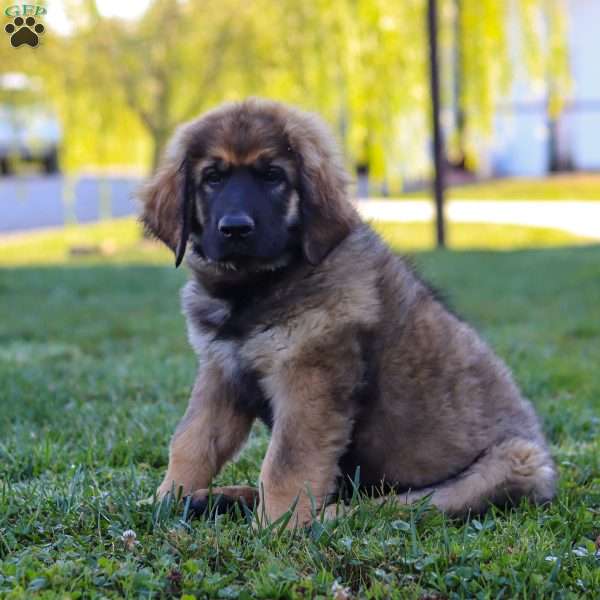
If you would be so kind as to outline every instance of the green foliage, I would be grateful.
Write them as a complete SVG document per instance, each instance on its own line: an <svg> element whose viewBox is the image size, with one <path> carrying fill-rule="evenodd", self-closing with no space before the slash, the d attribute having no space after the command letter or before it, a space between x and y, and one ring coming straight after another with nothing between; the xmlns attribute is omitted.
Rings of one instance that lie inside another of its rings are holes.
<svg viewBox="0 0 600 600"><path fill-rule="evenodd" d="M431 280L449 291L459 312L478 326L514 370L516 377L541 414L561 476L558 498L548 507L522 506L465 522L449 520L422 506L410 510L359 501L351 517L296 533L255 532L242 516L222 516L215 522L184 522L182 508L139 505L137 501L151 496L165 469L169 436L185 405L196 367L178 307L178 289L186 279L183 272L161 264L105 264L110 258L95 263L0 269L0 521L0 596L4 598L65 597L289 598L331 597L334 580L360 598L593 598L600 587L600 574L594 541L600 532L600 370L600 250L592 247L510 252L430 252L413 257ZM258 426L238 460L226 468L218 480L223 484L255 482L267 441L266 431ZM121 538L126 529L134 529L137 543L126 545ZM393 247L404 250L403 235L398 235Z"/></svg>
<svg viewBox="0 0 600 600"><path fill-rule="evenodd" d="M155 164L169 135L178 124L222 101L258 94L294 103L323 113L341 137L350 165L368 165L372 176L397 190L403 176L402 164L413 163L427 169L426 142L429 123L426 0L310 0L306 2L261 0L154 0L144 15L135 22L100 17L93 0L73 0L68 4L74 32L64 37L49 33L38 52L30 52L33 62L23 67L44 76L50 97L58 107L66 129L65 154L68 169L91 164ZM463 152L471 163L476 159L478 141L489 132L494 108L514 77L526 68L532 77L544 79L551 90L551 109L559 111L567 70L563 0L521 0L515 3L490 0L440 0L440 31L444 68L444 104L450 108L455 101L462 116L451 150ZM513 29L516 48L507 42Z"/></svg>
<svg viewBox="0 0 600 600"><path fill-rule="evenodd" d="M499 91L506 91L510 80L510 76L513 66L508 59L508 49L507 31L512 4L505 2L498 2L494 0L459 0L456 18L460 19L460 77L460 106L463 111L466 124L462 149L472 162L476 159L478 147L478 135L490 130L495 104L499 96Z"/></svg>
<svg viewBox="0 0 600 600"><path fill-rule="evenodd" d="M458 45L458 79L452 82L459 91L458 106L465 121L463 126L458 128L458 139L453 139L452 151L462 153L469 167L476 167L482 136L490 132L495 106L509 90L514 80L527 78L532 89L545 90L548 96L550 116L557 116L570 89L570 77L566 36L567 9L564 0L519 0L515 3L492 0L446 0L454 5L455 12L454 19L458 19L458 35L454 42Z"/></svg>

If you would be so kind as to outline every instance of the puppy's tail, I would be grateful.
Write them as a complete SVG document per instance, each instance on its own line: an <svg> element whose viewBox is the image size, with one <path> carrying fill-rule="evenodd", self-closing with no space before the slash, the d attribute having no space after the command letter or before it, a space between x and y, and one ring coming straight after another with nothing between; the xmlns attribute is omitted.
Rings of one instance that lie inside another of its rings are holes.
<svg viewBox="0 0 600 600"><path fill-rule="evenodd" d="M482 513L492 504L499 505L518 502L522 498L527 498L536 503L544 503L550 501L555 493L557 476L553 462L543 443L522 438L513 438L490 448L474 463L465 471L458 476L448 480L435 487L425 488L394 496L395 500L403 504L409 504L430 495L430 503L449 515L462 516L471 513Z"/></svg>

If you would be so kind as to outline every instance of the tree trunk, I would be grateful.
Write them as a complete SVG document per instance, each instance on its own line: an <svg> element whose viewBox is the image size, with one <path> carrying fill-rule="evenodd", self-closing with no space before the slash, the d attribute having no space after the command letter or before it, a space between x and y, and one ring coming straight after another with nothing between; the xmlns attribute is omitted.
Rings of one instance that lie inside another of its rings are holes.
<svg viewBox="0 0 600 600"><path fill-rule="evenodd" d="M453 60L454 70L453 95L455 115L455 121L457 144L457 154L456 159L453 163L455 167L462 169L466 169L466 146L465 142L466 124L466 118L462 103L462 91L461 87L463 75L463 58L462 38L463 34L462 27L462 0L455 0L454 41L454 53Z"/></svg>
<svg viewBox="0 0 600 600"><path fill-rule="evenodd" d="M432 118L433 148L434 175L433 188L436 211L436 230L437 246L442 249L445 245L444 180L444 169L445 165L444 148L440 116L441 109L440 94L440 80L438 50L438 7L437 0L428 0L427 18L430 59L430 82L432 106L431 114Z"/></svg>

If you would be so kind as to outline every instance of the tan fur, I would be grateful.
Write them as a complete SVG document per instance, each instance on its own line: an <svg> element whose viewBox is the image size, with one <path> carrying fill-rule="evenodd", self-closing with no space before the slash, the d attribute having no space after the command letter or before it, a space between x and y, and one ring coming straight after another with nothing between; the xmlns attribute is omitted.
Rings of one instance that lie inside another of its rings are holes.
<svg viewBox="0 0 600 600"><path fill-rule="evenodd" d="M294 164L296 189L285 218L300 221L305 261L291 267L284 257L269 266L281 275L249 304L235 307L214 290L253 281L258 272L241 272L233 266L212 264L190 251L187 260L193 278L184 288L183 299L190 340L200 360L200 374L186 414L173 439L167 476L159 489L160 496L181 485L185 494L200 488L195 497L206 495L210 480L243 443L254 417L267 408L272 414L273 432L260 475L261 515L273 522L297 501L292 526L312 519L311 496L318 506L329 503L341 480L352 478L359 466L363 485L377 487L383 482L394 487L393 501L410 502L430 494L432 503L452 515L484 510L490 504L525 498L541 503L554 495L556 473L532 405L522 397L507 368L470 326L453 315L400 257L395 256L366 224L361 222L346 193L347 177L331 137L315 117L272 102L254 100L224 106L179 129L160 173L145 187L143 221L173 249L177 244L177 165L188 155L198 162L214 155L215 148L227 149L227 160L242 163L276 147L282 161ZM231 323L244 333L237 335L220 334Z"/></svg>
<svg viewBox="0 0 600 600"><path fill-rule="evenodd" d="M236 151L226 147L224 147L215 151L215 155L225 162L225 163L239 165L250 165L267 156L273 156L277 154L275 149L263 148L255 148L250 151Z"/></svg>
<svg viewBox="0 0 600 600"><path fill-rule="evenodd" d="M177 171L178 167L173 160L170 163L162 167L152 179L140 190L139 195L144 207L142 221L146 229L168 246L171 250L175 251L181 231L180 222L180 211L178 203L179 193L182 184L180 175Z"/></svg>
<svg viewBox="0 0 600 600"><path fill-rule="evenodd" d="M158 496L163 497L172 491L186 495L198 489L208 487L225 462L232 458L247 439L253 419L235 409L232 402L230 386L219 365L208 362L201 367L190 399L188 408L173 437L171 444L168 470L158 490Z"/></svg>
<svg viewBox="0 0 600 600"><path fill-rule="evenodd" d="M295 191L291 197L286 213L286 222L290 225L294 225L298 224L300 220L299 205L300 200L298 195Z"/></svg>

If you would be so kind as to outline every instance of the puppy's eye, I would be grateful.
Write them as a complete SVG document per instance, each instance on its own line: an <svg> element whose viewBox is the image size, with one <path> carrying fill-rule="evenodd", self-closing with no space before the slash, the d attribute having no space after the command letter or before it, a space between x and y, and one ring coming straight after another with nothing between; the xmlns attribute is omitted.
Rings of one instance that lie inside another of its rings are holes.
<svg viewBox="0 0 600 600"><path fill-rule="evenodd" d="M262 173L262 176L265 181L272 184L284 182L286 178L285 172L282 168L277 166L271 165Z"/></svg>
<svg viewBox="0 0 600 600"><path fill-rule="evenodd" d="M223 181L224 177L223 173L216 169L212 168L207 170L203 174L203 182L211 186L217 186Z"/></svg>

